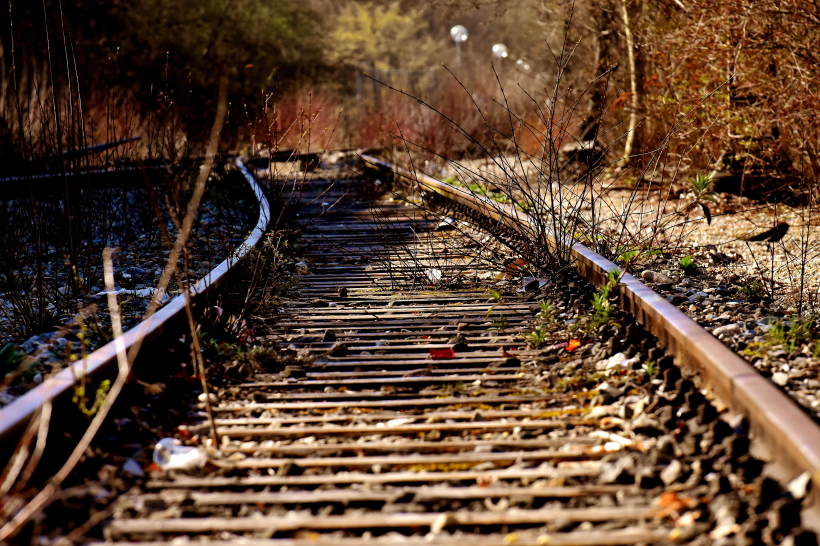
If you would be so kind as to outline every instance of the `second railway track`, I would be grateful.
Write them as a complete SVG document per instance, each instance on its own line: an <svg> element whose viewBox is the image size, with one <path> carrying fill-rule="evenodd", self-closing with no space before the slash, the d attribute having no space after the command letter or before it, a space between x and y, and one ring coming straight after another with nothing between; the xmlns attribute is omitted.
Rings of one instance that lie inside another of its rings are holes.
<svg viewBox="0 0 820 546"><path fill-rule="evenodd" d="M699 379L676 368L652 335L622 310L617 315L622 327L616 339L599 339L570 351L568 332L557 325L542 348L527 346L524 336L537 323L538 299L553 297L560 313L571 313L575 303L562 288L571 281L575 295L586 301L592 288L578 273L554 281L539 294L509 292L502 300L503 324L499 325L486 287L474 281L449 290L423 286L425 266L433 268L448 250L442 237L419 238L437 225L438 218L383 195L374 206L353 191L361 182L312 183L305 201L334 202L345 194L341 211L315 218L310 208L303 211L306 270L300 275L300 291L270 323L265 341L289 356L288 363L245 380L219 383L215 419L222 445L206 471L155 473L118 501L113 517L102 526L107 541L149 544L170 541L295 545L426 544L529 545L693 543L775 544L787 539L813 545L814 534L801 530L799 493L786 493L786 483L766 478L764 461L751 454L748 423L702 393ZM180 423L189 437L209 435L209 422L202 413ZM410 252L422 269L407 267L390 258ZM650 375L640 366L649 360L656 364ZM374 223L391 228L376 232Z"/></svg>

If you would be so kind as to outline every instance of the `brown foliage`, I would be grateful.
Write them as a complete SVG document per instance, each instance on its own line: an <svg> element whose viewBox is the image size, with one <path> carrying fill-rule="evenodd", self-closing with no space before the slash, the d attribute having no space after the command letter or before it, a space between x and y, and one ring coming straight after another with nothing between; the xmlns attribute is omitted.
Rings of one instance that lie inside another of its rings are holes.
<svg viewBox="0 0 820 546"><path fill-rule="evenodd" d="M766 187L769 192L800 175L803 161L816 173L819 166L817 144L820 128L817 91L820 80L820 6L808 0L711 0L703 2L677 3L686 10L646 12L641 27L645 76L642 84L648 116L661 120L681 117L704 96L728 80L729 84L694 116L695 121L689 128L688 146L695 146L692 158L695 166L705 168L725 151L722 167L741 172L745 190ZM712 130L698 143L702 130L714 123Z"/></svg>

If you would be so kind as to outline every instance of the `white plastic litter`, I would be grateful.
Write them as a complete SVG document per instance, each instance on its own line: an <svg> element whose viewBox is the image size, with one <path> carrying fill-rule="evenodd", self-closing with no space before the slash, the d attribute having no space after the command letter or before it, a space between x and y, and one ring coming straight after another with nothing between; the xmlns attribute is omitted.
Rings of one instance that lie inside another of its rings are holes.
<svg viewBox="0 0 820 546"><path fill-rule="evenodd" d="M434 268L430 268L425 271L425 273L430 282L434 285L439 283L442 277L442 273L441 270Z"/></svg>
<svg viewBox="0 0 820 546"><path fill-rule="evenodd" d="M163 471L172 470L185 470L203 466L208 460L207 454L203 451L195 447L181 446L177 440L170 438L164 438L157 443L153 454L153 460Z"/></svg>

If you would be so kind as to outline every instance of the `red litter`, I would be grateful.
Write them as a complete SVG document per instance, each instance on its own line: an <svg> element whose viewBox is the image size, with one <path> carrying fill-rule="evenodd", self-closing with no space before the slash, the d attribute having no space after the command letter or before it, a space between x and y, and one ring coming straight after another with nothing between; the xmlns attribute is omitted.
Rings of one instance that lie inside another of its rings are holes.
<svg viewBox="0 0 820 546"><path fill-rule="evenodd" d="M455 354L452 347L438 349L432 348L430 350L430 355L432 359L450 359L454 358Z"/></svg>

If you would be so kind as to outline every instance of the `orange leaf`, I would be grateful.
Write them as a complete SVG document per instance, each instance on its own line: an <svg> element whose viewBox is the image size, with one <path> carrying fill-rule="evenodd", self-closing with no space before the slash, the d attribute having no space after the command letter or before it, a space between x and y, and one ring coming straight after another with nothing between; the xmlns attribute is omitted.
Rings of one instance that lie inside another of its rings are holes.
<svg viewBox="0 0 820 546"><path fill-rule="evenodd" d="M523 270L523 268L527 266L529 262L523 259L518 259L511 263L506 266L506 270L507 274L514 275L519 272Z"/></svg>
<svg viewBox="0 0 820 546"><path fill-rule="evenodd" d="M191 438L191 435L189 431L185 428L177 427L177 431L176 429L177 434L189 439Z"/></svg>
<svg viewBox="0 0 820 546"><path fill-rule="evenodd" d="M698 500L693 498L679 496L675 491L663 492L657 500L657 504L662 507L672 511L681 511L684 509L692 508L698 504Z"/></svg>
<svg viewBox="0 0 820 546"><path fill-rule="evenodd" d="M569 353L581 346L581 341L576 339L571 339L568 343L566 349Z"/></svg>

